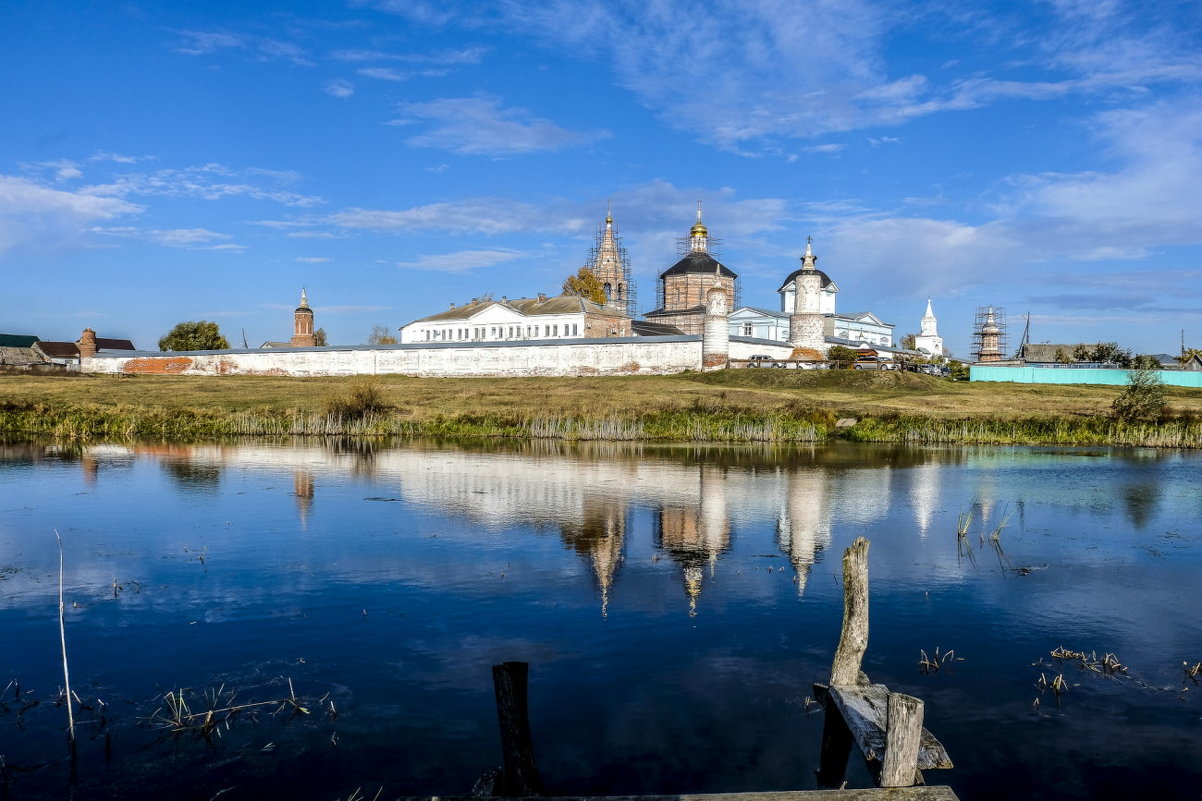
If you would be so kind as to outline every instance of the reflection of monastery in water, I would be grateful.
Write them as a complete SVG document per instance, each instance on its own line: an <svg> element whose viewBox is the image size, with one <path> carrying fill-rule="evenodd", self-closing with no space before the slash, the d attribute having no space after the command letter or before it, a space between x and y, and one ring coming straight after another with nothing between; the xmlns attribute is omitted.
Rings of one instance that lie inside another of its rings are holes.
<svg viewBox="0 0 1202 801"><path fill-rule="evenodd" d="M840 464L836 458L804 458L783 465L778 454L766 460L739 463L748 451L715 451L711 460L689 462L669 451L668 459L608 446L572 448L553 443L529 443L519 452L493 452L358 448L327 444L276 447L262 444L137 449L161 460L174 481L218 481L222 469L291 470L293 494L301 527L307 528L319 504L323 477L362 475L382 485L381 490L416 509L467 519L471 532L495 532L517 526L557 532L564 546L580 556L595 581L603 611L617 592L631 542L654 549L647 570L673 565L690 609L694 610L723 557L736 546L740 530L774 530L776 551L788 559L799 595L804 594L811 570L831 544L833 521L870 524L884 517L896 470L888 466L873 468ZM936 500L938 465L911 465L910 488L920 530L926 532ZM651 568L661 554L669 560Z"/></svg>

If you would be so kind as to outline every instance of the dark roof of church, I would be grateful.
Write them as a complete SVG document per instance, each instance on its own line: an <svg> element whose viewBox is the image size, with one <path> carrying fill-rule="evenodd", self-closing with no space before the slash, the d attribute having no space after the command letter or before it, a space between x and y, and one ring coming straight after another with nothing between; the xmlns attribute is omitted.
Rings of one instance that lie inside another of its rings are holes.
<svg viewBox="0 0 1202 801"><path fill-rule="evenodd" d="M660 277L664 278L670 275L674 275L694 273L711 273L720 272L721 275L732 278L737 278L737 274L721 263L708 253L701 251L694 251L687 254L671 267L661 273Z"/></svg>
<svg viewBox="0 0 1202 801"><path fill-rule="evenodd" d="M799 268L793 272L782 282L781 287L777 291L781 291L789 284L794 281L797 276L803 272L804 268ZM813 271L819 275L821 279L821 287L824 288L832 283L831 279L821 270L815 268Z"/></svg>
<svg viewBox="0 0 1202 801"><path fill-rule="evenodd" d="M666 323L659 323L648 321L634 320L632 323L632 332L637 336L651 336L682 335L684 332L677 327Z"/></svg>

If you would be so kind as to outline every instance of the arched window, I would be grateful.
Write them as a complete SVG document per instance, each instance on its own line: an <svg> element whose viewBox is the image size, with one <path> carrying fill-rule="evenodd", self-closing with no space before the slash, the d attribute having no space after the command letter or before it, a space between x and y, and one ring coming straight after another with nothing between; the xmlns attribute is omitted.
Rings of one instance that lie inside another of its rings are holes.
<svg viewBox="0 0 1202 801"><path fill-rule="evenodd" d="M605 296L607 300L611 299L612 295L612 288L610 283L606 282L603 286Z"/></svg>

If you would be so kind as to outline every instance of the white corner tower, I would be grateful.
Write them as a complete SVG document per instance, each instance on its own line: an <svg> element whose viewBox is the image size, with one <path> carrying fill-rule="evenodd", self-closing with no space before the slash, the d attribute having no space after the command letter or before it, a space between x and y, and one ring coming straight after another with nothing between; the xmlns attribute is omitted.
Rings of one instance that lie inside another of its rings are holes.
<svg viewBox="0 0 1202 801"><path fill-rule="evenodd" d="M817 259L812 250L812 237L808 237L805 253L802 258L802 269L796 273L794 300L794 308L790 316L789 343L796 349L806 349L825 354L824 319L821 308L822 275L816 268Z"/></svg>
<svg viewBox="0 0 1202 801"><path fill-rule="evenodd" d="M933 312L930 298L929 297L926 311L920 322L920 332L915 338L915 349L924 351L932 356L944 357L943 341L937 330L937 320Z"/></svg>

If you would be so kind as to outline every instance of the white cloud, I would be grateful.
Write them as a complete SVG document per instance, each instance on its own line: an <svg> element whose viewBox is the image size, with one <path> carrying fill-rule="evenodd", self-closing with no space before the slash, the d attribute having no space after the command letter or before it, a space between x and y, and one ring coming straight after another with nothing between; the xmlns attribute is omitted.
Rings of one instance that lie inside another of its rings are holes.
<svg viewBox="0 0 1202 801"><path fill-rule="evenodd" d="M106 151L98 151L89 157L89 161L98 162L111 162L125 164L132 164L144 161L154 160L155 156L132 156Z"/></svg>
<svg viewBox="0 0 1202 801"><path fill-rule="evenodd" d="M1093 135L1100 142L1111 169L1077 173L1017 174L1000 183L985 210L991 216L982 222L902 216L853 208L809 211L827 228L838 262L852 266L858 275L872 276L872 288L885 298L891 290L914 294L961 292L977 285L1004 283L1008 277L1017 288L1039 272L1039 285L1066 287L1056 303L1097 308L1123 296L1134 304L1136 288L1156 287L1163 276L1150 259L1167 248L1202 244L1202 206L1197 200L1202 180L1202 98L1099 113L1091 122ZM1098 293L1106 268L1098 266L1082 288L1080 274L1046 275L1047 265L1075 261L1125 263L1122 269L1132 285L1122 290ZM1154 294L1181 297L1181 293L1202 295L1191 280L1167 280Z"/></svg>
<svg viewBox="0 0 1202 801"><path fill-rule="evenodd" d="M806 152L821 154L837 154L846 148L846 144L836 143L829 143L813 146L809 146L802 149Z"/></svg>
<svg viewBox="0 0 1202 801"><path fill-rule="evenodd" d="M188 31L178 31L184 41L176 48L176 52L194 56L209 55L223 51L242 52L252 55L256 60L284 60L300 66L312 66L313 62L301 47L293 43L269 37L264 37L241 33L231 33L223 31Z"/></svg>
<svg viewBox="0 0 1202 801"><path fill-rule="evenodd" d="M258 169L236 170L219 164L208 164L203 166L164 169L146 173L130 173L119 176L109 183L90 186L82 191L89 195L120 197L143 195L150 196L198 197L209 200L240 196L272 201L286 206L309 207L318 205L323 201L319 198L298 193L284 187L298 180L296 173ZM266 178L268 183L250 182L248 178Z"/></svg>
<svg viewBox="0 0 1202 801"><path fill-rule="evenodd" d="M298 257L294 260L301 263L315 264L326 263L332 260L327 257Z"/></svg>
<svg viewBox="0 0 1202 801"><path fill-rule="evenodd" d="M540 203L491 197L478 197L393 210L349 209L312 221L263 222L276 227L329 224L341 229L404 232L432 231L492 235L550 233L579 237L590 237L604 218L606 203L601 198L587 203L555 197ZM696 202L703 199L706 219L716 221L715 237L746 237L781 229L786 215L786 202L777 198L737 199L734 189L707 190L679 187L658 179L612 194L615 217L625 233L649 237L666 237L666 241L685 235L695 218Z"/></svg>
<svg viewBox="0 0 1202 801"><path fill-rule="evenodd" d="M356 71L359 75L370 78L394 82L401 82L407 80L408 76L397 72L391 68L379 67L373 67L369 68L362 68Z"/></svg>
<svg viewBox="0 0 1202 801"><path fill-rule="evenodd" d="M140 206L118 198L94 196L82 191L71 192L42 186L20 177L0 175L0 254L20 244L35 243L54 245L78 236L96 223L138 213L142 210Z"/></svg>
<svg viewBox="0 0 1202 801"><path fill-rule="evenodd" d="M186 40L177 48L177 52L192 55L201 55L210 54L223 49L238 49L246 47L246 40L240 36L223 32L181 31L180 35Z"/></svg>
<svg viewBox="0 0 1202 801"><path fill-rule="evenodd" d="M459 201L430 204L401 210L373 210L352 208L329 216L326 221L340 228L403 231L437 230L461 233L478 233L494 235L521 232L554 232L569 233L582 229L583 220L555 220L547 216L545 207L524 202L493 198L470 198Z"/></svg>
<svg viewBox="0 0 1202 801"><path fill-rule="evenodd" d="M77 163L68 159L62 159L57 161L41 162L29 166L36 168L53 171L56 182L62 182L82 178L83 174L79 168Z"/></svg>
<svg viewBox="0 0 1202 801"><path fill-rule="evenodd" d="M353 95L355 90L352 83L343 79L335 79L327 81L322 90L336 98L344 99Z"/></svg>
<svg viewBox="0 0 1202 801"><path fill-rule="evenodd" d="M701 12L688 0L612 0L603 4L587 0L515 0L495 6L464 2L439 4L378 0L370 5L429 26L455 25L479 32L501 28L581 58L608 60L618 81L673 127L692 132L718 147L748 155L780 152L778 141L907 122L918 116L973 108L1007 100L1038 101L1085 93L1128 97L1151 84L1202 80L1202 64L1195 37L1180 23L1179 6L1124 6L1116 1L1057 0L1053 10L1065 19L1053 26L1020 11L930 4L904 8L871 0L714 0ZM980 65L947 58L935 70L937 81L926 75L899 73L886 61L891 38L931 32L930 50L949 45L987 50L1012 61L997 68L997 75L968 72Z"/></svg>
<svg viewBox="0 0 1202 801"><path fill-rule="evenodd" d="M458 65L472 65L480 63L488 50L483 47L469 47L458 49L438 51L423 54L407 53L395 53L373 50L339 50L330 54L334 59L347 62L382 62L391 61L416 64L431 64L447 66Z"/></svg>
<svg viewBox="0 0 1202 801"><path fill-rule="evenodd" d="M488 249L486 250L465 250L449 253L433 255L420 255L416 260L407 262L398 262L396 266L407 269L460 273L491 266L510 261L525 255L519 251L504 249Z"/></svg>
<svg viewBox="0 0 1202 801"><path fill-rule="evenodd" d="M448 98L424 103L408 104L402 110L408 117L396 120L392 124L429 123L431 127L424 133L409 137L406 141L412 146L438 148L465 155L508 155L557 150L586 144L611 136L607 131L574 131L562 128L548 120L532 116L527 110L515 107L502 108L500 98L488 96L465 98Z"/></svg>
<svg viewBox="0 0 1202 801"><path fill-rule="evenodd" d="M243 250L244 246L226 242L232 236L200 228L174 229L146 229L129 226L117 227L94 226L90 232L111 236L149 241L163 246L190 249L221 250Z"/></svg>

